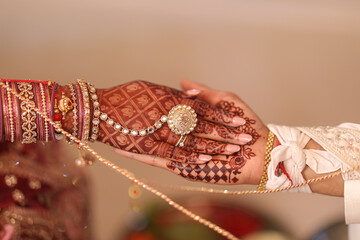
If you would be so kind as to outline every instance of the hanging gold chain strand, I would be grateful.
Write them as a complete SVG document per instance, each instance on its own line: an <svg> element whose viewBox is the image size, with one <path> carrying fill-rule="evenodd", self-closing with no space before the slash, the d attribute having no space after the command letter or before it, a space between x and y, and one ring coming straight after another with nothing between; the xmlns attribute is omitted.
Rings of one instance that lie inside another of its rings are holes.
<svg viewBox="0 0 360 240"><path fill-rule="evenodd" d="M1 87L5 89L15 96L28 104L38 114L42 117L53 126L60 132L91 153L101 162L107 166L115 170L133 182L141 186L152 193L161 198L168 203L168 204L184 214L188 216L192 219L204 225L209 228L228 239L233 240L241 240L234 235L218 226L210 221L203 218L187 209L179 204L175 202L165 194L151 187L142 181L138 179L131 174L127 170L123 169L102 157L98 153L85 143L80 140L64 130L64 129L56 127L56 123L48 117L46 113L37 108L29 101L25 98L12 90L5 85L0 81Z"/></svg>

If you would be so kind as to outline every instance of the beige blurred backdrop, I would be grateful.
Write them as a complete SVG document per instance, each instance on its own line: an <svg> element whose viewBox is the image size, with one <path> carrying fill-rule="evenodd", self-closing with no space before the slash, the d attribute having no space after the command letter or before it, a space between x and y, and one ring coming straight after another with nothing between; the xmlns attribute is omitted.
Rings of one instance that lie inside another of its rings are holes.
<svg viewBox="0 0 360 240"><path fill-rule="evenodd" d="M206 84L216 89L236 92L261 116L264 122L291 125L334 125L345 121L360 122L359 104L360 100L360 3L353 1L221 1L209 0L187 1L133 1L110 0L106 1L73 0L55 1L4 1L0 1L0 74L2 78L48 80L64 83L72 82L77 78L84 78L102 89L131 80L142 79L178 88L181 79L186 78ZM297 238L304 239L331 223L343 220L343 199L316 195L285 193L259 196L211 196L241 205L261 213L277 222ZM130 211L127 190L130 185L128 180L98 163L87 169L92 178L92 225L96 239L111 239L125 228ZM140 177L177 185L204 186L186 181L170 173L115 155L110 148L95 143L95 148L106 157ZM187 193L163 190L173 198L190 197ZM143 204L156 198L145 192L138 203ZM249 189L251 186L236 186L228 189ZM199 201L210 196L199 194ZM74 149L69 148L70 153L74 154Z"/></svg>

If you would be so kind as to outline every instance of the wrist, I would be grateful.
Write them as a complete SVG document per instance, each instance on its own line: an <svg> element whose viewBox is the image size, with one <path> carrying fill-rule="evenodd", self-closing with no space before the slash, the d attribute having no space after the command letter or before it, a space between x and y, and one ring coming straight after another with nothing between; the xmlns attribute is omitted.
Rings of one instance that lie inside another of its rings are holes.
<svg viewBox="0 0 360 240"><path fill-rule="evenodd" d="M311 149L320 150L324 150L321 146L321 145L317 143L317 142L312 139L306 144L307 145L303 148L306 149Z"/></svg>
<svg viewBox="0 0 360 240"><path fill-rule="evenodd" d="M256 141L254 145L251 146L256 156L253 160L249 161L247 170L249 171L248 177L245 182L245 184L258 185L260 182L262 177L265 172L265 164L266 148L268 140L269 130L265 125L259 132L260 136L260 138ZM276 142L276 138L275 137L274 142Z"/></svg>

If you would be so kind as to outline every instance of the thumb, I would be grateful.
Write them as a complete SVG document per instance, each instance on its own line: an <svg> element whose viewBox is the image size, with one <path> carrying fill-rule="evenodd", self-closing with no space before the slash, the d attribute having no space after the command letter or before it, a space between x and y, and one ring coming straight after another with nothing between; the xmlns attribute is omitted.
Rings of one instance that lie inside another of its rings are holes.
<svg viewBox="0 0 360 240"><path fill-rule="evenodd" d="M200 89L198 90L206 91L210 91L211 89L204 85L188 80L189 79L185 79L181 81L181 86L183 90Z"/></svg>
<svg viewBox="0 0 360 240"><path fill-rule="evenodd" d="M196 94L196 98L198 99L206 102L215 107L219 100L216 96L217 96L217 92L211 89L204 85L185 79L181 81L181 86L184 91L185 89L185 92L190 92L200 91Z"/></svg>

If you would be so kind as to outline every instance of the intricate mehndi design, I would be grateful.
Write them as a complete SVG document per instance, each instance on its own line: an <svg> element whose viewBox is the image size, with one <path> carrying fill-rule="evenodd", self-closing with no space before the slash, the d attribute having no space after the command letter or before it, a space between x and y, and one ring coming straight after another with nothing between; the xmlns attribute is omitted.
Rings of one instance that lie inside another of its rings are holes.
<svg viewBox="0 0 360 240"><path fill-rule="evenodd" d="M211 161L205 164L185 164L173 161L169 161L167 165L168 169L181 176L190 180L201 181L208 183L235 184L240 180L238 176L241 172L240 169L245 166L247 161L256 156L251 147L256 142L260 135L253 126L257 121L244 116L244 110L237 106L232 102L221 101L218 105L218 107L231 112L234 116L238 116L246 119L246 124L242 126L232 129L219 126L212 128L204 124L199 124L199 127L195 131L198 133L211 133L215 130L220 137L228 138L237 134L244 133L250 134L253 138L252 141L247 144L242 146L240 151L231 156L227 156L228 162L224 161L220 161L215 158Z"/></svg>
<svg viewBox="0 0 360 240"><path fill-rule="evenodd" d="M134 81L114 88L103 90L98 90L98 96L102 112L106 112L109 117L115 120L122 125L132 129L139 130L152 125L163 115L167 115L174 106L180 104L185 104L193 107L200 117L204 118L224 121L231 117L232 113L228 113L224 114L224 110L212 107L204 103L187 99L187 95L179 91L166 87L142 81ZM182 150L174 147L179 139L179 136L171 132L167 125L150 135L134 137L130 135L125 135L116 131L101 121L100 128L99 141L124 150L137 153L157 155L162 157L174 159L185 163L190 162L195 162L197 154L192 151L197 147L201 149L208 149L209 153L220 153L214 151L219 151L224 152L224 144L217 143L203 139L201 140L200 145L195 146L191 137L186 141L186 145ZM215 127L217 124L210 124L210 127ZM203 147L208 143L210 147ZM204 120L200 121L204 124Z"/></svg>
<svg viewBox="0 0 360 240"><path fill-rule="evenodd" d="M224 153L225 151L226 145L219 142L209 140L202 138L197 138L192 135L189 135L186 141L186 143L184 149L188 151L197 152L201 152L210 154L219 153Z"/></svg>

